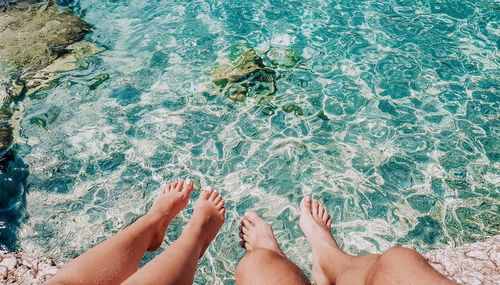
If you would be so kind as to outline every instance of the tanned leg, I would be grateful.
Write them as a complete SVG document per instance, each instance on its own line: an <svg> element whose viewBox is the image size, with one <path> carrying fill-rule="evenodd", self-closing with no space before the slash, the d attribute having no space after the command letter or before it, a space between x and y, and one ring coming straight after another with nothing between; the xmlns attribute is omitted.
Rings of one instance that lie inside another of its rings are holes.
<svg viewBox="0 0 500 285"><path fill-rule="evenodd" d="M240 236L242 240L239 244L248 251L237 266L236 279L236 284L240 285L281 284L287 285L304 284L310 284L309 280L299 268L285 256L279 247L275 238L271 226L263 220L253 211L247 211L241 224L240 229Z"/></svg>
<svg viewBox="0 0 500 285"><path fill-rule="evenodd" d="M161 245L167 228L172 219L186 206L193 188L193 183L189 179L185 181L181 180L167 185L159 190L158 196L148 213L126 228L88 251L67 264L50 280L49 284L119 284L125 280L137 270L141 260L146 251L154 251Z"/></svg>
<svg viewBox="0 0 500 285"><path fill-rule="evenodd" d="M184 229L180 237L167 249L148 263L123 283L126 284L192 284L194 279L195 270L199 259L204 253L211 241L214 239L224 222L225 216L224 202L218 193L211 189L202 192L194 208L194 212L192 217Z"/></svg>
<svg viewBox="0 0 500 285"><path fill-rule="evenodd" d="M372 254L361 256L354 256L347 254L340 249L331 233L332 220L325 208L317 201L306 196L302 201L300 207L301 212L299 224L312 248L313 256L313 279L317 285L332 284L426 284L455 284L436 271L424 260L422 256L413 250L400 248L393 248L382 254Z"/></svg>

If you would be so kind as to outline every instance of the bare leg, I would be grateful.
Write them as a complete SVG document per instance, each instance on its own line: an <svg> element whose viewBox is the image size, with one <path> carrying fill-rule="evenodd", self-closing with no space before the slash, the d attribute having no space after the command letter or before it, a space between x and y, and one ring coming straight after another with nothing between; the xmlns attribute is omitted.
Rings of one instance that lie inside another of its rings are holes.
<svg viewBox="0 0 500 285"><path fill-rule="evenodd" d="M131 225L67 264L50 280L49 284L79 284L83 283L104 284L119 284L136 272L142 258L146 251L154 251L161 245L167 228L172 219L186 206L193 188L192 182L188 179L185 183L181 180L167 185L159 190L159 194L149 212Z"/></svg>
<svg viewBox="0 0 500 285"><path fill-rule="evenodd" d="M300 205L301 213L299 224L312 248L313 258L313 279L317 285L330 284L455 284L436 271L424 260L422 256L413 250L401 248L393 248L382 254L372 254L361 256L353 256L341 251L331 233L331 219L325 208L315 200L305 196Z"/></svg>
<svg viewBox="0 0 500 285"><path fill-rule="evenodd" d="M183 231L180 237L167 249L148 263L123 283L126 284L192 284L197 264L199 259L204 253L210 243L215 237L224 222L225 216L224 202L217 192L211 190L202 192L195 206L193 215Z"/></svg>
<svg viewBox="0 0 500 285"><path fill-rule="evenodd" d="M287 259L279 247L274 236L271 226L263 220L253 211L247 211L241 224L240 229L240 236L242 240L239 244L248 251L237 266L236 277L236 284L246 285L249 284L284 284L288 285L303 284L311 284L304 274L294 263Z"/></svg>

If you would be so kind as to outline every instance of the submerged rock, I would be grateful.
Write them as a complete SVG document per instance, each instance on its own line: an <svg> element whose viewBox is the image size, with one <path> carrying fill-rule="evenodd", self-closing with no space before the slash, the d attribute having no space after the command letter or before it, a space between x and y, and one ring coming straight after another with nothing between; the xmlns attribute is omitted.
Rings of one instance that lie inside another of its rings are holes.
<svg viewBox="0 0 500 285"><path fill-rule="evenodd" d="M231 47L225 51L227 56L222 59L219 65L213 68L211 75L211 79L216 87L217 91L232 100L242 102L248 97L257 97L261 100L263 100L276 92L275 82L278 76L277 72L271 68L265 66L262 59L253 48L248 48L246 43L243 42Z"/></svg>
<svg viewBox="0 0 500 285"><path fill-rule="evenodd" d="M94 82L89 86L90 90L94 90L95 89L99 86L105 81L109 79L109 74L105 73L101 74L100 74L93 78Z"/></svg>
<svg viewBox="0 0 500 285"><path fill-rule="evenodd" d="M92 43L81 41L90 30L90 25L81 19L71 14L71 10L61 7L53 0L46 1L24 0L13 1L9 0L1 0L0 5L0 63L0 126L2 126L2 135L0 139L0 157L2 149L6 149L13 140L11 135L18 132L11 129L11 125L15 125L9 119L13 113L10 108L12 103L41 89L51 87L54 81L62 75L58 72L67 71L86 66L84 58L104 50Z"/></svg>
<svg viewBox="0 0 500 285"><path fill-rule="evenodd" d="M71 14L69 10L64 9L60 10L56 3L52 1L37 3L33 4L32 1L20 1L8 6L0 18L0 37L2 40L0 43L0 58L14 68L26 71L43 69L63 55L69 53L67 46L82 39L84 35L90 31L90 25L79 18Z"/></svg>
<svg viewBox="0 0 500 285"><path fill-rule="evenodd" d="M291 67L295 66L300 59L301 59L299 55L297 50L295 50L288 48L281 48L271 47L265 54L264 61L267 65L268 61L270 66L281 67Z"/></svg>
<svg viewBox="0 0 500 285"><path fill-rule="evenodd" d="M271 47L266 50L258 53L248 42L241 41L223 51L223 56L218 59L218 64L211 70L210 77L212 82L215 87L215 92L224 96L235 102L245 102L247 98L254 97L257 106L262 107L261 112L265 115L270 116L274 115L277 105L275 101L284 99L282 97L278 98L272 97L276 92L276 82L280 77L277 70L292 68L301 60L299 52L288 47ZM306 113L307 117L316 117L326 121L330 120L323 110L316 111L308 109L304 112L304 109L297 104L293 103L288 103L281 106L281 109L286 113L292 113L297 116L302 116Z"/></svg>
<svg viewBox="0 0 500 285"><path fill-rule="evenodd" d="M299 116L303 115L303 111L302 108L295 104L289 104L282 106L282 110L287 113L295 112L295 115L299 115Z"/></svg>

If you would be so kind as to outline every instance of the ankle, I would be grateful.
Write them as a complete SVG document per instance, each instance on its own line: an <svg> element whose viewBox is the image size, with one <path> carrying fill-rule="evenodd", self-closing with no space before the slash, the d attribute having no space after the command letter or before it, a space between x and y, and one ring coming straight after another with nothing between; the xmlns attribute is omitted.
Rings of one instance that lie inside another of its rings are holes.
<svg viewBox="0 0 500 285"><path fill-rule="evenodd" d="M173 219L176 216L169 213L164 213L152 212L154 213L148 212L147 214L142 217L150 226L157 226L159 225L163 227L167 227Z"/></svg>

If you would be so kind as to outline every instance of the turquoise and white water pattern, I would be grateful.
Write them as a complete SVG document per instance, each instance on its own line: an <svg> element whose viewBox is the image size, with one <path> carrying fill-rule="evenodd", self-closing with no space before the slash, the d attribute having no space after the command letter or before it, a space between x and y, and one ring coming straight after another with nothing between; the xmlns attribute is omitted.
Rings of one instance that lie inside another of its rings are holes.
<svg viewBox="0 0 500 285"><path fill-rule="evenodd" d="M310 275L311 251L298 225L298 202L307 194L322 201L333 217L333 232L342 248L351 254L377 253L399 244L419 250L456 246L499 234L500 144L499 82L500 78L500 10L499 1L429 1L425 0L351 1L291 1L267 0L211 1L80 0L74 13L93 25L93 32L86 38L106 50L87 59L88 67L64 73L57 85L25 99L17 152L29 169L26 211L18 236L19 249L65 263L118 231L146 212L161 184L181 178L192 178L198 187L213 186L226 199L226 222L200 262L195 283L232 284L236 265L245 252L238 245L238 226L244 212L252 208L271 224L286 255ZM269 104L260 104L252 95L243 102L232 101L216 90L209 77L213 69L241 47L255 50L258 55L274 53L277 64L263 63L276 71L276 93L270 96ZM188 206L170 225L162 249L176 239L189 218L200 191L195 191ZM95 89L92 78L105 72L111 77ZM285 112L281 107L296 104L304 112Z"/></svg>

